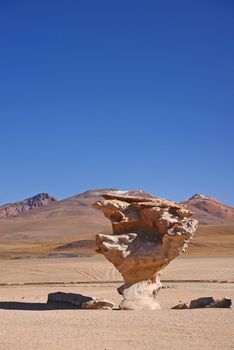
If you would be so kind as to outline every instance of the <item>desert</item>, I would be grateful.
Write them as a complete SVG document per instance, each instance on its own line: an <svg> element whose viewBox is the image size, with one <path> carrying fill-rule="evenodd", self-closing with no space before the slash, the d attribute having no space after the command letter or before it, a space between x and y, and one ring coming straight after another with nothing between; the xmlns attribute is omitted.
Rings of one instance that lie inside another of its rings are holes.
<svg viewBox="0 0 234 350"><path fill-rule="evenodd" d="M180 300L184 301L206 296L234 298L234 277L233 258L211 257L207 258L191 257L179 257L166 268L162 279L163 285L170 287L161 290L159 296L161 310L132 310L128 311L110 310L78 310L69 306L48 308L46 303L48 294L57 291L77 293L105 298L114 302L117 306L122 299L115 289L122 283L121 276L101 257L95 258L80 258L42 259L1 261L1 273L0 329L1 349L64 349L68 347L72 349L116 349L120 347L124 349L142 348L151 349L158 347L162 349L197 349L202 346L206 349L218 348L232 349L234 344L232 327L234 320L233 309L207 309L185 310L171 310Z"/></svg>

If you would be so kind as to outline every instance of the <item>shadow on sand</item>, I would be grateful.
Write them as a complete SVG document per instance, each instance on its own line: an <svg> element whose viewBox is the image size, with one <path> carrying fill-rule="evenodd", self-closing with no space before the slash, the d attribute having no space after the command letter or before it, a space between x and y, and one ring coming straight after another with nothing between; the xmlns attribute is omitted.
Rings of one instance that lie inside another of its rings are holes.
<svg viewBox="0 0 234 350"><path fill-rule="evenodd" d="M21 302L17 302L8 301L4 302L0 302L0 309L11 310L24 310L29 311L27 310L34 311L39 311L58 310L64 310L75 309L79 310L79 308L74 306L70 304L62 303L37 303Z"/></svg>

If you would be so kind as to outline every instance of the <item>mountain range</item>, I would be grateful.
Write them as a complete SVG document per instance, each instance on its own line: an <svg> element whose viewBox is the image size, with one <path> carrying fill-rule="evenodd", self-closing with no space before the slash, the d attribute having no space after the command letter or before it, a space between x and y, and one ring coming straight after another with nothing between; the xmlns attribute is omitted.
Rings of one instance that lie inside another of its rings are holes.
<svg viewBox="0 0 234 350"><path fill-rule="evenodd" d="M19 215L21 214L40 207L48 205L57 200L52 196L51 196L47 193L41 193L34 196L15 203L8 203L1 206L0 207L0 218L5 218Z"/></svg>
<svg viewBox="0 0 234 350"><path fill-rule="evenodd" d="M100 232L111 233L111 227L109 221L98 211L92 208L91 203L102 198L100 194L118 190L112 188L91 190L62 200L57 200L52 196L47 193L42 193L35 196L16 203L11 203L0 206L0 258L15 258L39 256L39 257L68 256L88 256L93 254L95 246L94 239L95 235ZM191 253L194 251L198 253L205 252L210 255L211 247L217 254L224 253L228 254L233 251L234 243L234 208L230 207L211 197L199 194L196 194L189 199L181 202L194 212L194 216L200 223L197 237L192 244L192 249L189 249ZM152 195L141 190L132 190L127 192L132 195L152 197Z"/></svg>

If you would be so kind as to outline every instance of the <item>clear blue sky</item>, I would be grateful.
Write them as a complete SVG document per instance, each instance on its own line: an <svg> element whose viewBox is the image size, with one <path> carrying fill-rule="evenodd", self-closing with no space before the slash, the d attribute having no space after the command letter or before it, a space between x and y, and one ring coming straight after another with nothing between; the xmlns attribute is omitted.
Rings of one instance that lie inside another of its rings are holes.
<svg viewBox="0 0 234 350"><path fill-rule="evenodd" d="M0 203L19 200L43 191L62 198L93 188L114 187L121 189L142 188L157 195L181 201L197 192L211 195L234 207L234 71L233 67L234 57L234 6L232 0L177 0L84 0L68 0L12 1L0 0L0 7L0 160Z"/></svg>

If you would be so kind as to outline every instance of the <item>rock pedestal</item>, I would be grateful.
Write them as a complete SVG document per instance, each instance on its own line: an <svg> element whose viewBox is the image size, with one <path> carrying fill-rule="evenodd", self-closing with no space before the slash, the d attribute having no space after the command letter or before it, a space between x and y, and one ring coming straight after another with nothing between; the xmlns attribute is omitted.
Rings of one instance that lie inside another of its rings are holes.
<svg viewBox="0 0 234 350"><path fill-rule="evenodd" d="M161 286L159 272L172 260L181 253L186 250L189 240L194 236L197 226L197 221L192 218L193 213L187 210L185 206L179 205L174 202L158 198L139 197L119 194L114 192L103 195L104 200L95 202L93 206L98 209L103 211L104 215L112 221L113 235L108 235L98 234L96 238L97 251L104 255L118 270L122 275L125 282L117 291L125 298L120 305L120 309L156 309L160 308L157 299L157 294Z"/></svg>

